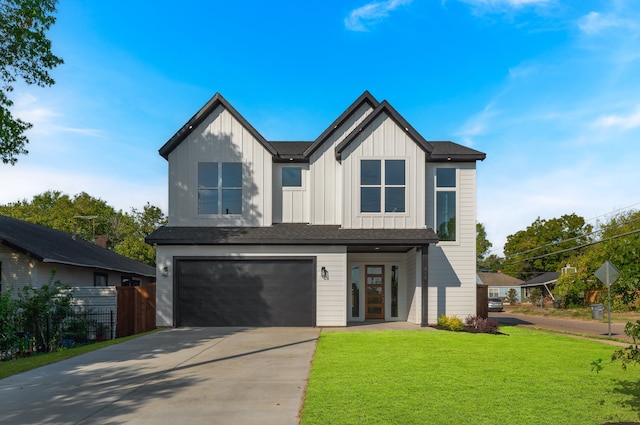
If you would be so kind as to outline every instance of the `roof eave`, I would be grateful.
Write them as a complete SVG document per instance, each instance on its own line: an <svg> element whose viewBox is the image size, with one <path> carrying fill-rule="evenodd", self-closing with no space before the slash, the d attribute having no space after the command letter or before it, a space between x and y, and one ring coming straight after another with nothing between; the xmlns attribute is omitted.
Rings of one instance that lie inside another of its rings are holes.
<svg viewBox="0 0 640 425"><path fill-rule="evenodd" d="M325 130L314 142L311 146L304 151L304 156L308 158L315 151L352 115L365 103L369 105L374 109L379 105L379 102L373 97L369 91L365 91L329 126Z"/></svg>
<svg viewBox="0 0 640 425"><path fill-rule="evenodd" d="M233 115L256 139L272 156L276 156L277 152L255 128L225 99L217 92L193 117L189 120L159 149L159 154L164 158L168 160L169 154L185 139L219 106L221 105Z"/></svg>
<svg viewBox="0 0 640 425"><path fill-rule="evenodd" d="M486 158L486 154L482 153L476 154L453 154L449 155L443 154L430 154L427 160L429 162L471 162L482 161Z"/></svg>
<svg viewBox="0 0 640 425"><path fill-rule="evenodd" d="M429 155L433 150L433 146L416 131L388 102L384 99L376 108L372 113L367 116L363 122L350 133L335 149L335 157L339 162L342 158L342 153L367 127L373 123L378 116L384 112L400 127L404 130L407 135L425 152Z"/></svg>

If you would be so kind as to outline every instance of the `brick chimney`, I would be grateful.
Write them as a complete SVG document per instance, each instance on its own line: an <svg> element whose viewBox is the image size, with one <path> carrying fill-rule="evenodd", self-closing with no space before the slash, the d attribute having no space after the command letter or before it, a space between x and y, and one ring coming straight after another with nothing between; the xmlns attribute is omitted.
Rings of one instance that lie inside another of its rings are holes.
<svg viewBox="0 0 640 425"><path fill-rule="evenodd" d="M94 236L94 244L101 247L106 249L107 247L108 236L104 234L102 235L98 235Z"/></svg>

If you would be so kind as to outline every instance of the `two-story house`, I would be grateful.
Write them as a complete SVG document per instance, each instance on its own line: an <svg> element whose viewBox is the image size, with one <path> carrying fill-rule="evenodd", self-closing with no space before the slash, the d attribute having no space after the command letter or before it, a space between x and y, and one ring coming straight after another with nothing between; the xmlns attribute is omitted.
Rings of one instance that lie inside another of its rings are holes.
<svg viewBox="0 0 640 425"><path fill-rule="evenodd" d="M387 101L378 101L366 91L313 142L269 142L218 93L200 110L158 151L169 162L169 223L152 234L146 240L157 245L157 326L345 326L348 322L370 320L407 321L422 325L433 324L441 314L465 317L476 312L475 230L476 226L476 161L485 159L485 154L452 142L427 142Z"/></svg>

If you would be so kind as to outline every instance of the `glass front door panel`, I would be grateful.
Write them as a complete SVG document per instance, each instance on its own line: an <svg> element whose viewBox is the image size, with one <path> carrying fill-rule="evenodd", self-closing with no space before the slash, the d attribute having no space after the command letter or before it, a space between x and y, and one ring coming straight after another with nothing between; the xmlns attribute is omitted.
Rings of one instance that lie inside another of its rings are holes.
<svg viewBox="0 0 640 425"><path fill-rule="evenodd" d="M384 266L366 266L366 294L365 299L366 303L365 310L365 319L384 319Z"/></svg>

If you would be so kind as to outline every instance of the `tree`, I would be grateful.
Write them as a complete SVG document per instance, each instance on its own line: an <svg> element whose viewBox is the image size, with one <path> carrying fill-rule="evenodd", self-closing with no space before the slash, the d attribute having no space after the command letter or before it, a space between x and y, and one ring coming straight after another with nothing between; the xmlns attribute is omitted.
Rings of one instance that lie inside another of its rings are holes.
<svg viewBox="0 0 640 425"><path fill-rule="evenodd" d="M612 300L613 308L638 308L637 301L640 288L640 211L632 211L618 214L604 223L600 223L597 232L598 238L591 241L590 245L578 252L574 252L572 257L566 261L576 268L576 274L560 275L556 287L556 294L562 297L567 305L580 305L594 301L586 298L587 291L599 291L601 295L595 301L603 301L606 293L606 288L594 275L605 261L610 261L621 271L618 279L611 287Z"/></svg>
<svg viewBox="0 0 640 425"><path fill-rule="evenodd" d="M144 263L151 265L155 265L155 248L145 242L145 238L161 225L165 225L167 221L165 216L160 209L147 203L141 212L133 208L130 215L126 215L122 221L122 228L124 228L124 235L121 241L114 246L114 250L120 254Z"/></svg>
<svg viewBox="0 0 640 425"><path fill-rule="evenodd" d="M100 235L107 235L107 248L125 256L150 265L155 265L155 247L145 243L145 238L159 226L166 224L166 218L160 209L147 203L141 212L132 207L130 214L117 211L103 200L95 198L84 192L76 195L72 198L58 191L48 191L33 197L31 201L23 200L5 205L0 205L0 214L74 234L79 238L94 242L94 237Z"/></svg>
<svg viewBox="0 0 640 425"><path fill-rule="evenodd" d="M36 85L41 87L50 86L55 83L48 71L64 62L51 52L51 42L44 33L55 23L56 0L0 0L0 76L2 83L0 90L0 157L3 163L15 164L19 155L28 153L24 146L29 142L25 133L33 125L13 116L9 109L14 105L8 94L13 91L15 82L21 80L30 85Z"/></svg>
<svg viewBox="0 0 640 425"><path fill-rule="evenodd" d="M504 249L506 260L504 272L510 275L515 276L523 280L528 280L536 274L552 271L559 271L574 254L571 249L584 245L591 240L592 226L585 223L585 219L575 214L571 214L548 220L538 219L525 229L508 236Z"/></svg>
<svg viewBox="0 0 640 425"><path fill-rule="evenodd" d="M488 253L491 247L492 247L492 243L487 239L487 233L482 223L476 223L476 249L477 263L479 264L485 257Z"/></svg>

